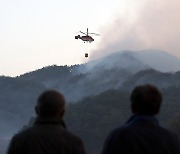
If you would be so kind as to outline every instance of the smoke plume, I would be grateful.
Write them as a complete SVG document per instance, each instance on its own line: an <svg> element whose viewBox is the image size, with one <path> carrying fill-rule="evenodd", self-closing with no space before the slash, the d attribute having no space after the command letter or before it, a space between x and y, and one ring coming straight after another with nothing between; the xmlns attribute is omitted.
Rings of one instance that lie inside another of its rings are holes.
<svg viewBox="0 0 180 154"><path fill-rule="evenodd" d="M93 53L92 58L97 57L113 52L123 50L134 50L153 49L157 49L164 50L179 57L180 57L180 0L170 0L172 1L164 0L146 0L145 3L141 4L141 7L138 7L138 12L135 8L123 14L118 15L115 20L111 21L111 23L107 23L102 29L101 34L102 34L101 38L101 42L98 44L97 48L92 51Z"/></svg>

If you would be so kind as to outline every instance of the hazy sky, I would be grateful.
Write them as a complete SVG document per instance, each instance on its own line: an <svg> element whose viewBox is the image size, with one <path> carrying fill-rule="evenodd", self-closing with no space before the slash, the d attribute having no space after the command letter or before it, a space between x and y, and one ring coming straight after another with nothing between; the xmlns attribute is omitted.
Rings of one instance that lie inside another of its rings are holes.
<svg viewBox="0 0 180 154"><path fill-rule="evenodd" d="M88 50L90 54L90 58L110 52L125 49L131 49L136 50L148 48L159 48L170 52L175 55L180 56L180 42L179 44L180 36L179 28L180 26L180 4L179 0L97 0L86 1L82 0L10 0L0 0L0 75L7 75L14 76L53 64L60 65L68 65L86 62L83 54ZM90 44L85 44L80 40L75 40L73 36L78 35L77 31L85 31L88 26L89 31L101 34L101 36L94 37L95 41Z"/></svg>

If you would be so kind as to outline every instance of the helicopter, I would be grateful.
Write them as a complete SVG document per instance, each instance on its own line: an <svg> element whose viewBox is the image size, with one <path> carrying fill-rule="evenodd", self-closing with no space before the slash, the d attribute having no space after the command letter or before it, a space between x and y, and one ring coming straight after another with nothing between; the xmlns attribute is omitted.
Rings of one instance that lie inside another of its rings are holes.
<svg viewBox="0 0 180 154"><path fill-rule="evenodd" d="M96 35L100 35L95 33L90 33L89 34L88 29L87 27L87 32L86 33L81 31L78 31L83 34L84 34L84 36L80 36L80 35L75 36L75 39L81 39L83 41L85 42L83 43L88 42L90 43L94 41L94 39L92 38L93 37L88 34Z"/></svg>

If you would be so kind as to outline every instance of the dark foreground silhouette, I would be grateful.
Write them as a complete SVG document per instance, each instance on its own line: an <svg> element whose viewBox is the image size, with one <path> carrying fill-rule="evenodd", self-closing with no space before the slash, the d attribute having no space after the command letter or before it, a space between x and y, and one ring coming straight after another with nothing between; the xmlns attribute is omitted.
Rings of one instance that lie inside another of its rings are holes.
<svg viewBox="0 0 180 154"><path fill-rule="evenodd" d="M143 85L135 88L131 95L131 110L133 115L122 127L118 128L110 133L105 142L103 149L102 154L180 154L180 140L176 134L162 127L158 124L158 120L156 119L155 115L159 113L160 108L162 100L162 96L158 89L154 86L150 85Z"/></svg>
<svg viewBox="0 0 180 154"><path fill-rule="evenodd" d="M131 95L131 109L133 116L121 127L113 131L107 138L104 145L103 149L102 154L131 154L129 153L138 154L180 154L180 144L178 136L174 133L164 128L159 125L155 115L158 114L161 106L162 98L161 94L157 88L151 85L142 85L144 86L139 86L134 89ZM44 92L38 99L35 109L37 116L32 126L23 130L13 137L9 146L8 150L8 154L20 154L24 153L29 154L43 154L41 153L54 154L60 153L63 154L67 153L80 154L85 154L84 146L80 138L77 137L68 131L63 121L63 117L65 112L65 101L63 95L55 91L52 90Z"/></svg>
<svg viewBox="0 0 180 154"><path fill-rule="evenodd" d="M80 138L74 135L66 129L65 123L63 122L63 118L65 111L65 101L64 96L60 93L56 91L52 90L48 90L50 91L46 91L40 95L37 101L37 105L35 109L37 116L36 120L32 126L20 132L13 137L9 146L7 154L68 154L85 154L85 152L83 144Z"/></svg>

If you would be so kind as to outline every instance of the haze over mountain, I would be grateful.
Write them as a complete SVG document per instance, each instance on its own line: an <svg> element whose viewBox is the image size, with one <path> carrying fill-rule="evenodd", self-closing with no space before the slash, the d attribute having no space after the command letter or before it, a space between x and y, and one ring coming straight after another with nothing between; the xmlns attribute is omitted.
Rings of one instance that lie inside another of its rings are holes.
<svg viewBox="0 0 180 154"><path fill-rule="evenodd" d="M68 124L72 130L78 130L77 120L72 121L74 114L78 117L79 122L82 126L83 116L82 111L77 110L84 107L88 109L86 102L96 103L106 101L105 97L111 97L107 99L110 101L115 93L118 98L111 104L107 104L104 102L108 107L113 107L113 105L118 99L123 100L121 97L126 96L125 102L127 102L128 95L134 86L141 84L151 83L157 86L161 89L166 92L171 89L172 94L167 94L167 98L173 98L173 102L178 102L179 98L175 92L179 90L180 84L180 60L177 58L162 51L152 51L149 50L145 51L138 51L140 52L126 51L116 52L85 64L70 66L55 66L57 65L50 66L31 72L22 75L14 78L2 76L0 78L0 137L9 137L20 129L34 114L34 105L39 94L45 90L50 89L55 89L61 91L65 96L67 100L68 106L72 112L68 112L67 118ZM91 111L86 116L91 119L95 115L99 115L106 114L101 104L97 105L100 109ZM172 110L176 113L176 107L171 104ZM86 140L88 139L84 133L80 133L85 139ZM105 118L101 122L106 125ZM107 126L106 131L113 127ZM118 96L118 95L120 90L122 95ZM91 122L87 122L88 127ZM101 140L97 140L99 145ZM89 140L85 142L89 145ZM109 117L111 121L115 121ZM80 130L86 132L88 129L86 130ZM118 112L119 108L115 111Z"/></svg>
<svg viewBox="0 0 180 154"><path fill-rule="evenodd" d="M104 57L90 62L85 64L72 66L68 67L58 66L51 66L32 72L19 76L18 79L29 80L34 81L45 86L47 88L54 88L59 90L63 92L69 101L77 100L85 96L93 95L101 92L105 90L113 88L117 88L122 85L123 82L128 79L128 77L142 70L153 69L158 71L169 72L175 72L180 70L180 59L177 58L163 51L148 50L146 51L135 52L129 51L124 51L113 53ZM96 89L96 91L93 90Z"/></svg>
<svg viewBox="0 0 180 154"><path fill-rule="evenodd" d="M124 50L126 51L115 52L105 56L106 57L101 58L96 61L91 62L88 65L92 66L95 65L107 68L112 67L123 67L129 70L136 72L144 69L151 68L161 72L175 72L180 71L180 59L177 57L172 55L167 52L159 50L155 50L151 49L151 50L134 51Z"/></svg>
<svg viewBox="0 0 180 154"><path fill-rule="evenodd" d="M151 67L156 70L160 71L161 72L175 72L180 71L180 59L177 57L172 55L167 52L159 50L142 50L144 51L137 52L135 56L145 64L149 65Z"/></svg>

